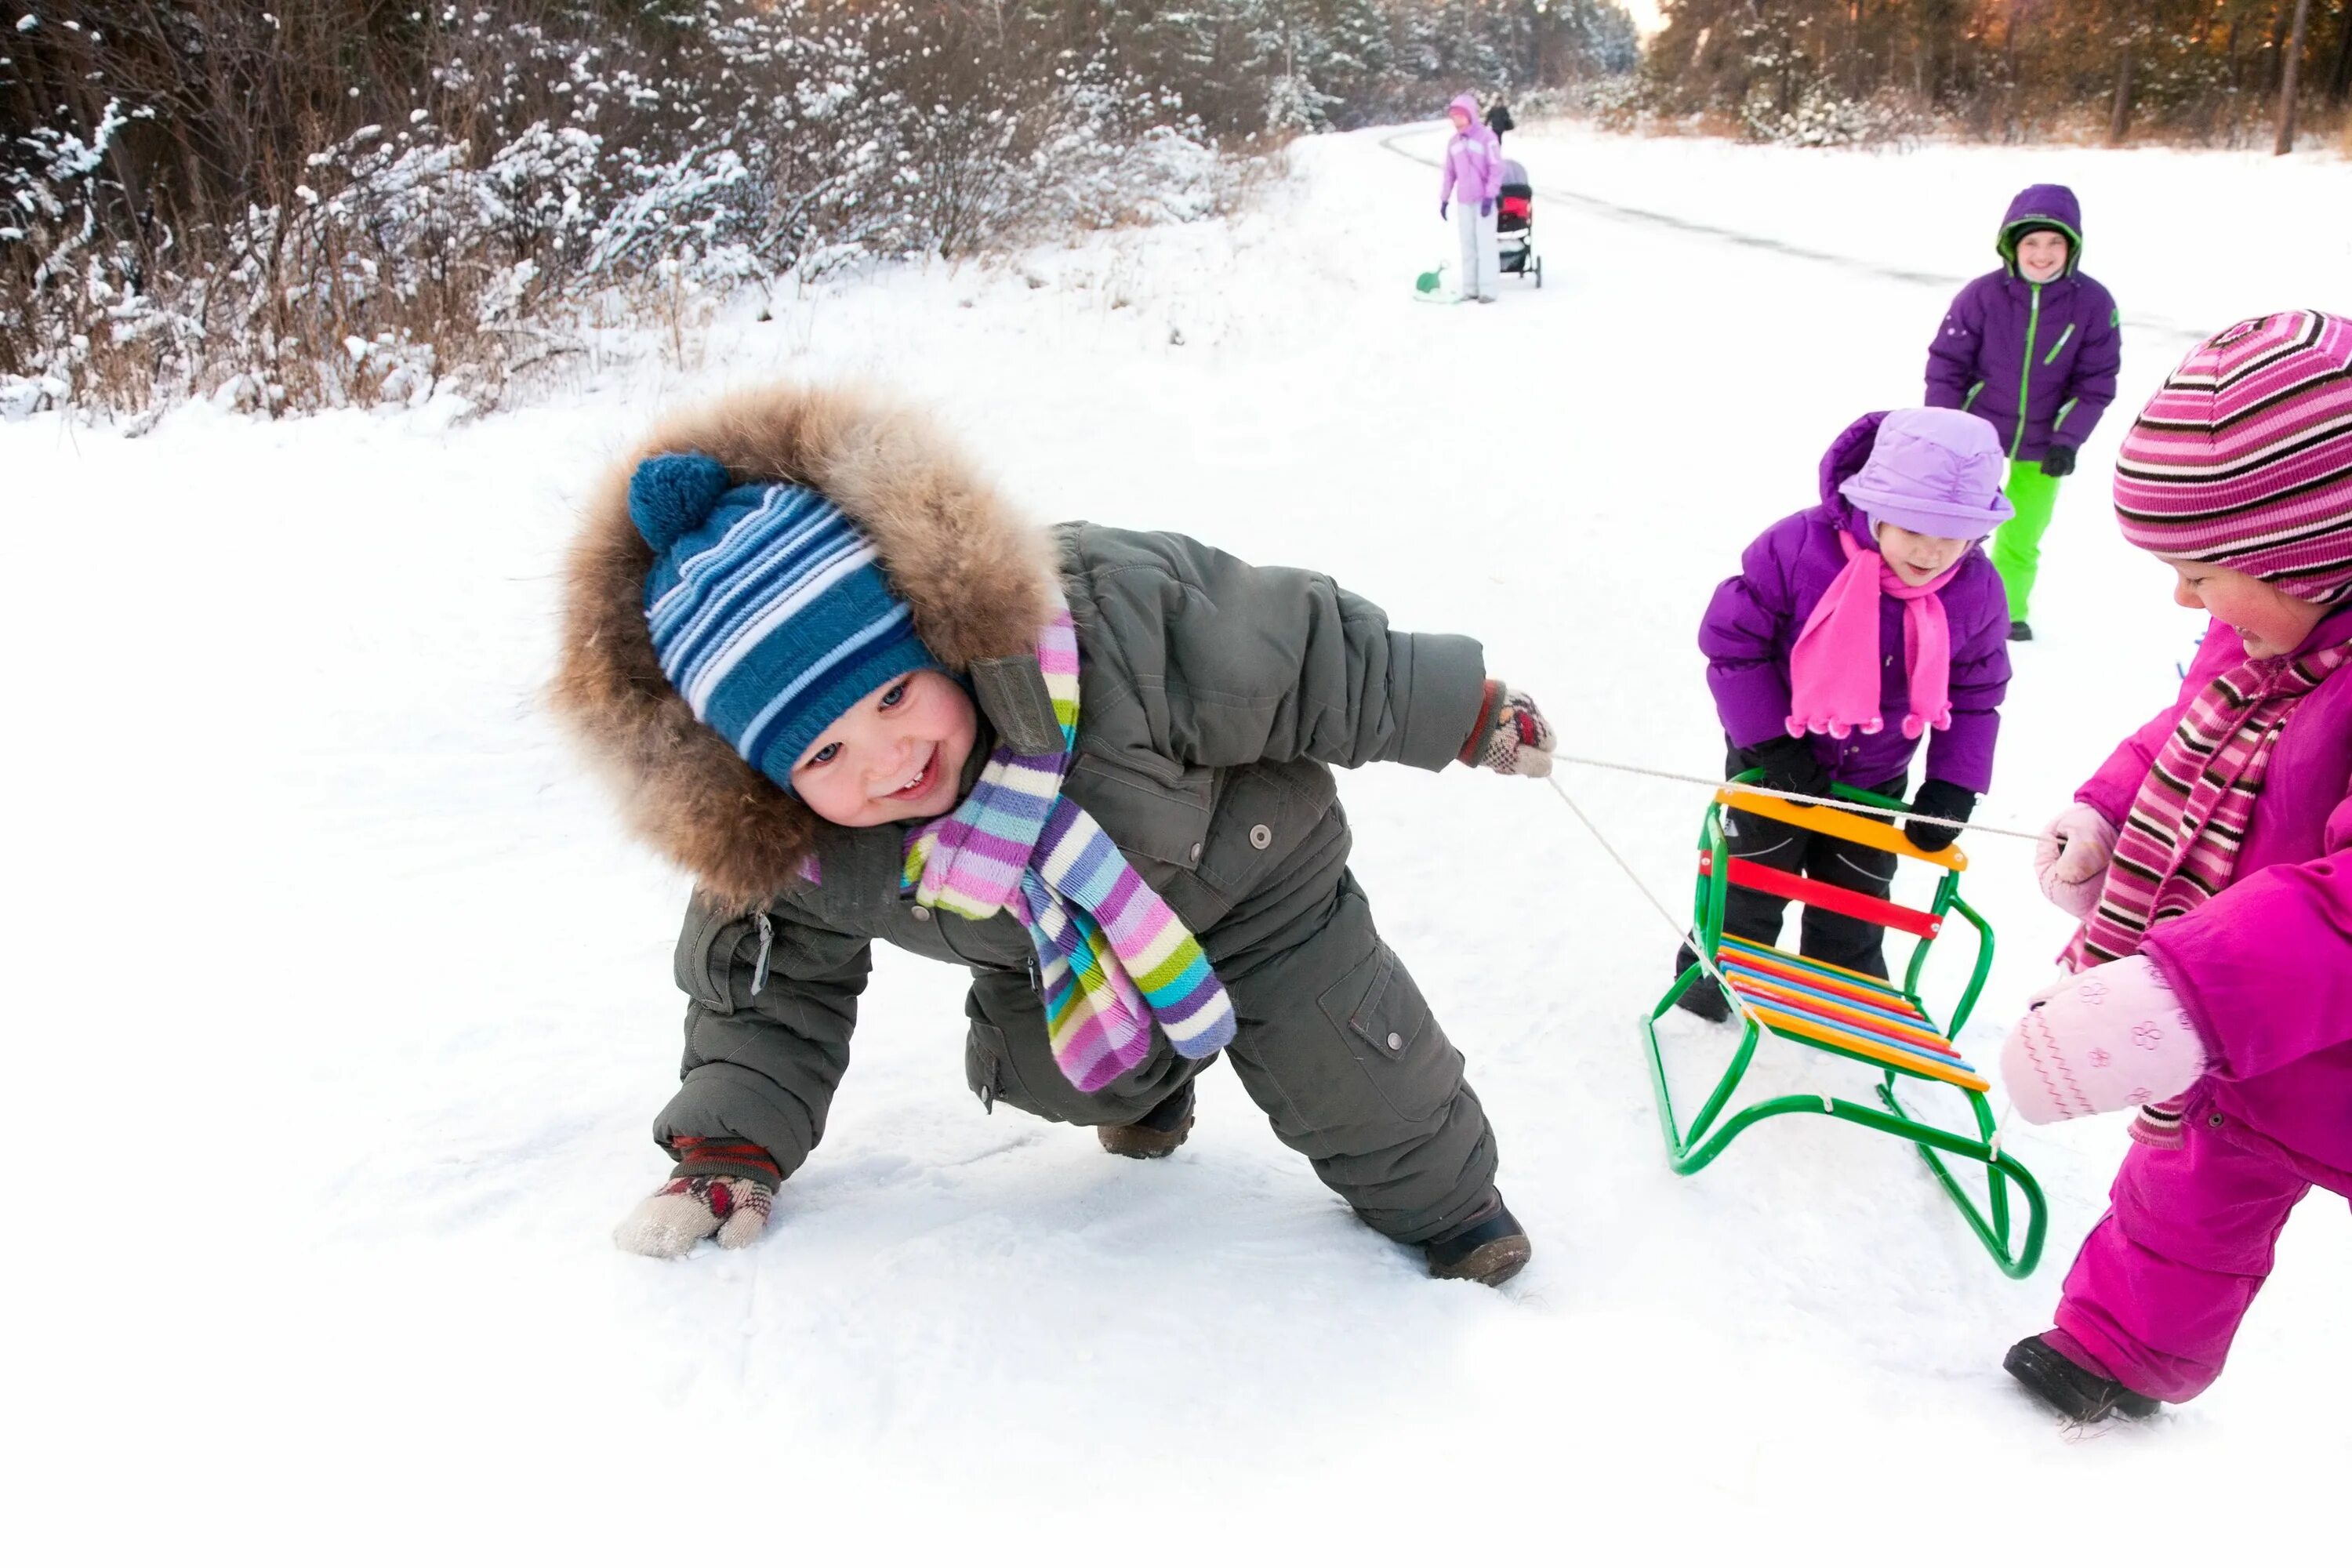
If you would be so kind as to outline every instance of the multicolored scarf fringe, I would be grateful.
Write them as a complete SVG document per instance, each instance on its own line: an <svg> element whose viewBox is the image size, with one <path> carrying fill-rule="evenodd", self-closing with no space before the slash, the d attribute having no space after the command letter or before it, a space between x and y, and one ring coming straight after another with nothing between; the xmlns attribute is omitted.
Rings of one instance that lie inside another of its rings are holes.
<svg viewBox="0 0 2352 1568"><path fill-rule="evenodd" d="M2077 933L2066 956L2077 969L2133 955L2155 925L2188 913L2229 884L2279 736L2301 699L2352 658L2352 642L2302 656L2252 659L2219 677L2191 702L2148 772L2119 837L2096 910Z"/></svg>
<svg viewBox="0 0 2352 1568"><path fill-rule="evenodd" d="M1079 658L1074 621L1057 595L1054 617L1040 634L1036 652L1065 743L1059 753L1024 757L1001 745L991 756L971 793L955 811L910 834L902 881L919 905L983 921L1009 909L1026 930L1035 950L1051 1047L1061 1071L1081 1091L1093 1092L1145 1059L1155 1020L1180 1055L1194 1058L1212 1055L1234 1039L1236 1025L1230 999L1192 933L1144 881L1097 823L1059 792L1076 744L1079 710Z"/></svg>

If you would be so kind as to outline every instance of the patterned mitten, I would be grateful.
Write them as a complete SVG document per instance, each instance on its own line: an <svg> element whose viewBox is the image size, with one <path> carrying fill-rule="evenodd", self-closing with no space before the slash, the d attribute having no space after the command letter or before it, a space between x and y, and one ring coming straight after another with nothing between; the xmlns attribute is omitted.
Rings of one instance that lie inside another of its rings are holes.
<svg viewBox="0 0 2352 1568"><path fill-rule="evenodd" d="M672 1142L679 1161L670 1182L639 1203L614 1230L614 1238L621 1248L650 1257L675 1258L689 1252L699 1240L714 1236L722 1247L738 1248L751 1245L762 1233L781 1174L772 1157L760 1146L731 1139L680 1137ZM763 1173L759 1176L741 1173L748 1169Z"/></svg>
<svg viewBox="0 0 2352 1568"><path fill-rule="evenodd" d="M1491 679L1486 682L1479 716L1457 760L1505 774L1541 777L1551 773L1556 736L1534 702L1527 694Z"/></svg>
<svg viewBox="0 0 2352 1568"><path fill-rule="evenodd" d="M2104 881L2120 831L2093 806L2079 803L2061 813L2047 826L2034 853L2034 868L2042 892L2049 901L2077 920L2086 920L2095 911Z"/></svg>
<svg viewBox="0 0 2352 1568"><path fill-rule="evenodd" d="M2172 1100L2190 1089L2208 1069L2208 1054L2192 1021L2153 962L2136 954L2065 978L2039 993L2032 1008L2011 1029L2002 1049L2003 1081L2020 1114L2037 1124Z"/></svg>

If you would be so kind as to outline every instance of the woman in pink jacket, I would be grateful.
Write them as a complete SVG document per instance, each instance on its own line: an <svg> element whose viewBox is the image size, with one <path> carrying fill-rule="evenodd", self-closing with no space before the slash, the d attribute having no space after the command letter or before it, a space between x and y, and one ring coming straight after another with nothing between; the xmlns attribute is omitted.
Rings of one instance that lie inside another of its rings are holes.
<svg viewBox="0 0 2352 1568"><path fill-rule="evenodd" d="M1499 273L1496 207L1503 178L1498 138L1480 121L1475 97L1465 92L1454 99L1447 110L1454 129L1442 166L1440 217L1453 212L1460 231L1462 265L1460 292L1463 298L1494 303L1498 297Z"/></svg>
<svg viewBox="0 0 2352 1568"><path fill-rule="evenodd" d="M2271 1268L2277 1233L2312 1185L2352 1198L2352 320L2305 310L2240 322L2191 353L2125 436L2115 486L2124 535L2177 571L2176 601L2214 617L2178 701L2125 742L2052 826L2039 861L2044 893L2084 922L2067 952L2071 976L2046 991L2007 1038L2001 1071L2020 1112L2033 1122L2136 1108L2133 1140L2101 1218L2067 1276L2053 1328L2011 1348L2006 1368L2048 1404L2078 1421L2139 1414L2199 1394L2220 1373L2237 1327Z"/></svg>

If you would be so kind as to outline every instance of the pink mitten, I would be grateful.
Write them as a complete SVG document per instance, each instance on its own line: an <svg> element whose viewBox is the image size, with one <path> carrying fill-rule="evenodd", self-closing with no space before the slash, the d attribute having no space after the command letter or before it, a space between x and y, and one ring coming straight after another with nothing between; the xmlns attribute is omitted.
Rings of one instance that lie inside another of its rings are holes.
<svg viewBox="0 0 2352 1568"><path fill-rule="evenodd" d="M2050 902L2078 920L2088 919L2095 910L2120 830L2094 807L2078 803L2063 811L2047 826L2035 852L2034 866L2042 890Z"/></svg>
<svg viewBox="0 0 2352 1568"><path fill-rule="evenodd" d="M2173 1100L2189 1089L2207 1070L2208 1055L2186 1011L2150 959L2137 954L2072 976L2046 988L2006 1037L2001 1058L2002 1077L2012 1101L2027 1121L2039 1124Z"/></svg>

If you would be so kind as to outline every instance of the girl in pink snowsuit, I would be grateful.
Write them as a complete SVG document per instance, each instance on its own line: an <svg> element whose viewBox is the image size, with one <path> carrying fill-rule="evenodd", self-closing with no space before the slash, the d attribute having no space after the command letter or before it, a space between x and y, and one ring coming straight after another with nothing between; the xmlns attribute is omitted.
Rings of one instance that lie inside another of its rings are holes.
<svg viewBox="0 0 2352 1568"><path fill-rule="evenodd" d="M2176 569L2178 602L2215 616L2177 701L2124 742L2051 827L2039 860L2044 893L2084 921L2067 952L2074 974L2044 992L2006 1041L2001 1071L2021 1113L2033 1122L2137 1107L2130 1148L2101 1218L2066 1279L2053 1329L2011 1348L2007 1368L2049 1404L2078 1420L2147 1413L2208 1387L2273 1263L2275 1237L2311 1186L2352 1198L2352 319L2301 311L2242 321L2196 349L2166 383L2123 440L2115 487L2124 535Z"/></svg>
<svg viewBox="0 0 2352 1568"><path fill-rule="evenodd" d="M1476 100L1465 92L1451 102L1448 112L1454 129L1441 168L1440 217L1453 214L1459 228L1462 258L1461 295L1483 302L1495 302L1498 297L1499 270L1496 205L1502 182L1502 163L1497 136L1479 121Z"/></svg>

